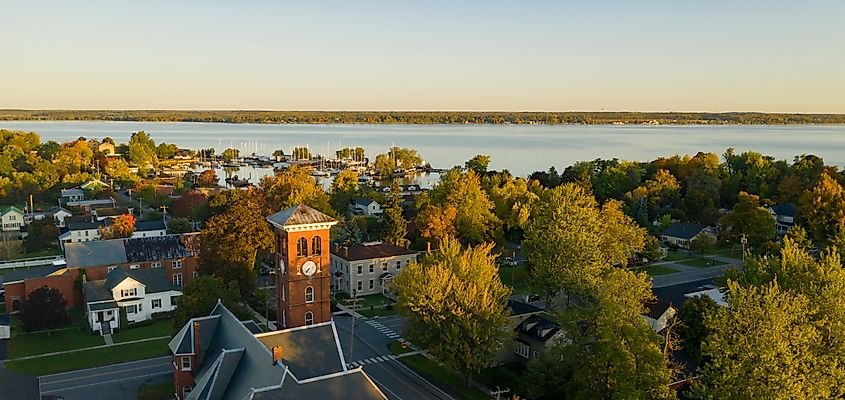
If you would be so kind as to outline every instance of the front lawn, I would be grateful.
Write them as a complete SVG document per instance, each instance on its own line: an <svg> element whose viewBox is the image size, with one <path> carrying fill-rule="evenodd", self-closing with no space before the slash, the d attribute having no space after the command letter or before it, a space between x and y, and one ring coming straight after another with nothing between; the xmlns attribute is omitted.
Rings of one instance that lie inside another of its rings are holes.
<svg viewBox="0 0 845 400"><path fill-rule="evenodd" d="M692 267L699 268L705 268L717 266L726 264L725 263L705 258L694 258L686 260L678 262L681 264Z"/></svg>
<svg viewBox="0 0 845 400"><path fill-rule="evenodd" d="M669 251L662 261L676 261L685 260L693 257L689 254L689 253L677 251Z"/></svg>
<svg viewBox="0 0 845 400"><path fill-rule="evenodd" d="M449 387L450 391L459 394L459 398L479 400L489 400L490 396L486 394L474 387L468 387L465 385L464 378L452 372L445 367L439 365L435 362L421 355L415 355L406 357L400 359L401 362L407 365L421 375L438 383L442 386Z"/></svg>
<svg viewBox="0 0 845 400"><path fill-rule="evenodd" d="M644 270L648 275L653 277L657 276L670 274L678 272L678 270L667 266L661 265L652 265L645 268Z"/></svg>
<svg viewBox="0 0 845 400"><path fill-rule="evenodd" d="M83 369L150 358L171 354L167 346L169 339L162 339L152 341L113 346L39 358L6 362L6 368L35 376L40 376L75 370Z"/></svg>
<svg viewBox="0 0 845 400"><path fill-rule="evenodd" d="M495 390L497 387L503 389L510 389L509 395L517 395L521 398L526 398L526 391L523 382L525 378L526 368L521 364L517 362L512 362L498 366L482 370L476 377L477 381L485 385L488 389Z"/></svg>
<svg viewBox="0 0 845 400"><path fill-rule="evenodd" d="M173 377L171 377L160 383L151 385L143 385L138 389L137 400L172 400L174 397L175 386Z"/></svg>
<svg viewBox="0 0 845 400"><path fill-rule="evenodd" d="M12 336L9 340L7 359L9 359L69 350L91 347L105 344L104 338L87 329L87 323L84 315L78 310L71 310L72 323L63 329L46 332L39 332L29 333L24 331L20 319L15 315L12 319Z"/></svg>
<svg viewBox="0 0 845 400"><path fill-rule="evenodd" d="M381 316L390 316L397 315L396 306L388 308L374 307L372 309L369 307L359 309L357 312L365 317L370 318Z"/></svg>
<svg viewBox="0 0 845 400"><path fill-rule="evenodd" d="M171 337L174 333L173 324L173 320L168 318L169 319L158 319L149 324L138 326L133 326L131 325L127 328L120 329L112 335L113 341L116 343L120 343L149 338L166 336Z"/></svg>

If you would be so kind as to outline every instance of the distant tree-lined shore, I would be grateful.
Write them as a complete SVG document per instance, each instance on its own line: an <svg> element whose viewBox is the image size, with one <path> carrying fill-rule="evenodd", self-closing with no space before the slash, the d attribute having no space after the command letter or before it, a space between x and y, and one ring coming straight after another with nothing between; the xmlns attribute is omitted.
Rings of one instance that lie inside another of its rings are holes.
<svg viewBox="0 0 845 400"><path fill-rule="evenodd" d="M351 111L188 111L166 110L15 110L0 110L0 121L23 120L90 120L113 121L184 122L245 123L280 124L667 124L688 125L692 124L729 125L834 124L845 124L845 114L795 114L742 112L720 113L668 112L385 112L369 111L365 112Z"/></svg>

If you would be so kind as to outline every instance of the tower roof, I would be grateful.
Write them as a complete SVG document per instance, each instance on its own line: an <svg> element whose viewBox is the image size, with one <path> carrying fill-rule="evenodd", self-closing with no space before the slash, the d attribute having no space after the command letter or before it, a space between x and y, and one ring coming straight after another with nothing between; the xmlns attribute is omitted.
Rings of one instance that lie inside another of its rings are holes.
<svg viewBox="0 0 845 400"><path fill-rule="evenodd" d="M268 217L267 220L273 224L282 228L302 225L325 224L335 225L338 221L331 217L313 208L303 204L301 204L281 211Z"/></svg>

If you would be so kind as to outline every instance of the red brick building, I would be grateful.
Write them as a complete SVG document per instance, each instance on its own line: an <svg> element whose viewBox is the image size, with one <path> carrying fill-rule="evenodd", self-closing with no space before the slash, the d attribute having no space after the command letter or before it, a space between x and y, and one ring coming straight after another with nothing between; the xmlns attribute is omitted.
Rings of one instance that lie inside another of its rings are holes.
<svg viewBox="0 0 845 400"><path fill-rule="evenodd" d="M329 233L331 226L337 224L336 220L306 205L299 205L282 211L267 218L273 227L276 238L276 281L277 319L283 328L290 328L322 323L331 320L331 306L330 302L331 284Z"/></svg>

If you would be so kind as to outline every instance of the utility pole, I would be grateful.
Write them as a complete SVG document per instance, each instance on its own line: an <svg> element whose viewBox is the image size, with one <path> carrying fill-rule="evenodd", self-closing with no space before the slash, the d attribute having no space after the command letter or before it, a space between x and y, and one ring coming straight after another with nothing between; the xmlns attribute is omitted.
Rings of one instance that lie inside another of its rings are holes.
<svg viewBox="0 0 845 400"><path fill-rule="evenodd" d="M348 360L352 361L352 357L354 345L354 331L356 319L356 313L355 309L357 305L358 298L357 297L357 290L353 288L352 293L352 319L351 332L350 349L349 353Z"/></svg>
<svg viewBox="0 0 845 400"><path fill-rule="evenodd" d="M166 214L168 207L169 206L163 205L159 207L163 210L163 220L167 219L166 218Z"/></svg>
<svg viewBox="0 0 845 400"><path fill-rule="evenodd" d="M741 239L742 249L742 253L743 268L745 264L745 253L747 241L747 237L746 234L742 234Z"/></svg>
<svg viewBox="0 0 845 400"><path fill-rule="evenodd" d="M139 218L140 220L143 216L143 198L139 198Z"/></svg>

